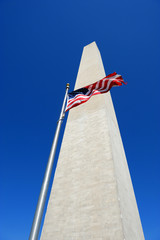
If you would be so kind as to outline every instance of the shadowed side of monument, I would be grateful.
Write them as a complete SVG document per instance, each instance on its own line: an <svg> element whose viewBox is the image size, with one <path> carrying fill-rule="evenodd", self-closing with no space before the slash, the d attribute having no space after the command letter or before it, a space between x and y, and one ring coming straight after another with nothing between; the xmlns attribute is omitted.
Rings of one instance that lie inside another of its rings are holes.
<svg viewBox="0 0 160 240"><path fill-rule="evenodd" d="M93 239L100 240L125 240L140 240L144 239L142 228L128 168L116 118L111 98L110 93L94 96L87 102L71 110L68 117L58 161L57 167L52 187L46 214L42 231L41 240L49 240L53 239L60 240L89 240ZM100 54L95 41L84 48L76 82L75 89L80 88L97 81L106 76Z"/></svg>

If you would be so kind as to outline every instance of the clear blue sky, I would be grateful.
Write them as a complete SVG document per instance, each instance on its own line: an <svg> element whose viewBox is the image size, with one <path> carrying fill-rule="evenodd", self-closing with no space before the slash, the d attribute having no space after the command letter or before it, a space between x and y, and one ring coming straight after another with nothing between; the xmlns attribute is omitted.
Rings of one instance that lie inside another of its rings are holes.
<svg viewBox="0 0 160 240"><path fill-rule="evenodd" d="M160 58L160 2L156 0L121 0L114 0L110 1L104 0L89 0L83 1L67 0L0 0L0 190L0 240L19 240L28 239L29 234L40 189L52 142L64 95L66 83L69 82L71 91L74 86L83 47L95 40L101 52L106 74L116 71L121 74L129 85L118 88L114 88L111 92L118 120L135 192L146 240L160 240L160 192L159 188L160 178L160 152L159 148L160 120L160 100L159 96L160 82L159 74ZM65 125L64 120L61 136Z"/></svg>

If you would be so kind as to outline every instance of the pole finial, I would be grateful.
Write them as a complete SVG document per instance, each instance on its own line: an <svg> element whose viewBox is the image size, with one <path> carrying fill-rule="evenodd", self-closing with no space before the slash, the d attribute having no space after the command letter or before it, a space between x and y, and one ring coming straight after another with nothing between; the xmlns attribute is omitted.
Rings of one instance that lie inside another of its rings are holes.
<svg viewBox="0 0 160 240"><path fill-rule="evenodd" d="M66 85L66 88L70 89L69 88L70 84L68 82Z"/></svg>

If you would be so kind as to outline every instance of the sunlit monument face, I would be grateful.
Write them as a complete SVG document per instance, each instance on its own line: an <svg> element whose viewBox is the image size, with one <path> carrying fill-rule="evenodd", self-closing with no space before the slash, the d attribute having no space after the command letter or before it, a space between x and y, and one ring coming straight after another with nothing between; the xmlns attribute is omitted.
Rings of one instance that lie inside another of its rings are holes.
<svg viewBox="0 0 160 240"><path fill-rule="evenodd" d="M70 110L66 126L54 179L48 205L41 236L41 240L125 240L140 240L144 239L143 233L136 202L128 168L119 130L111 98L110 93L95 96L85 103ZM105 73L100 54L95 42L94 42L84 48L76 82L75 89L79 89L84 87L105 77Z"/></svg>

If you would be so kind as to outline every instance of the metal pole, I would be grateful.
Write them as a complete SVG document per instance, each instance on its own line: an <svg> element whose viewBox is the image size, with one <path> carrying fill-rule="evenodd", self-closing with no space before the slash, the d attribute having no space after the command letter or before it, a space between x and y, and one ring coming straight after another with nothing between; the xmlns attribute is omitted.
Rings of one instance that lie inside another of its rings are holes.
<svg viewBox="0 0 160 240"><path fill-rule="evenodd" d="M57 126L54 138L51 149L50 154L47 165L40 193L36 209L34 217L30 234L29 239L30 240L37 240L39 235L40 225L41 227L41 222L43 214L45 204L48 191L49 184L51 176L54 159L55 154L60 130L61 125L65 115L65 113L64 109L69 87L69 86L68 82L66 86L66 91L59 119L57 123Z"/></svg>

